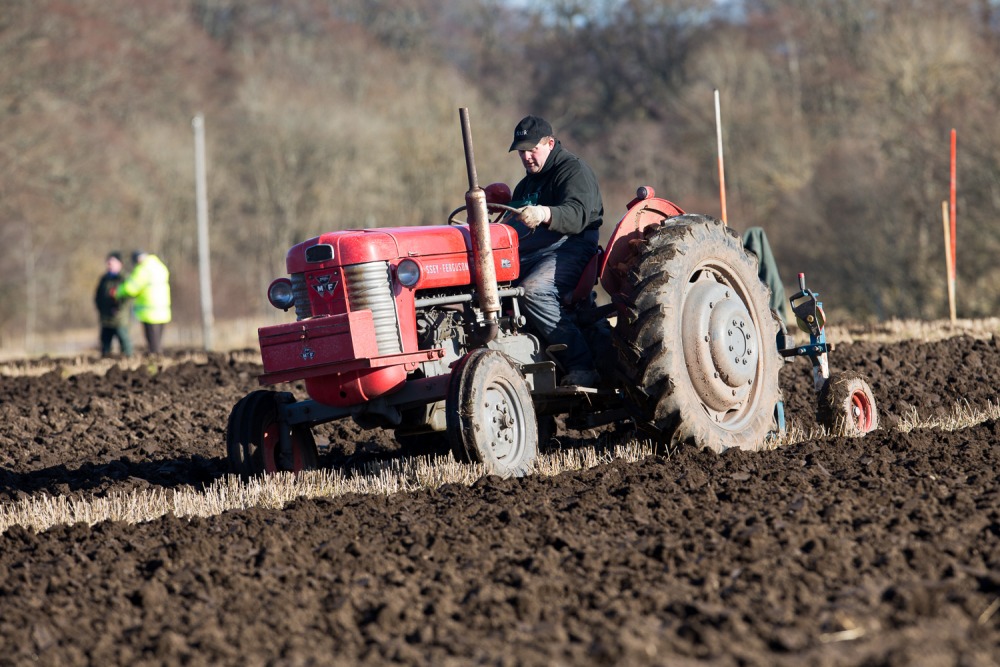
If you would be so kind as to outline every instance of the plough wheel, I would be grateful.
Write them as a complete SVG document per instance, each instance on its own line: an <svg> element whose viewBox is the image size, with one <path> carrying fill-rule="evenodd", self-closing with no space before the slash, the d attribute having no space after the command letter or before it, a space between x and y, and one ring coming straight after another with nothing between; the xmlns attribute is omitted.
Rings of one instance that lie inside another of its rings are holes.
<svg viewBox="0 0 1000 667"><path fill-rule="evenodd" d="M298 425L289 428L290 451L282 451L280 432L281 424L278 419L278 401L276 392L259 390L250 393L235 405L230 415L227 427L227 455L230 472L246 478L266 473L271 474L284 471L298 472L317 468L318 463L318 451L309 427Z"/></svg>
<svg viewBox="0 0 1000 667"><path fill-rule="evenodd" d="M848 437L860 437L878 428L878 418L875 398L868 383L861 374L853 371L832 373L819 393L818 400L817 421L834 435Z"/></svg>

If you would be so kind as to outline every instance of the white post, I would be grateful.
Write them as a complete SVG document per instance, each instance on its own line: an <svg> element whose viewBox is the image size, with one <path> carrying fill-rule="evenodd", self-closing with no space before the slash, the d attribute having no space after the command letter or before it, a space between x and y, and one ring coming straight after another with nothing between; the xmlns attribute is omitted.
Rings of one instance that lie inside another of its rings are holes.
<svg viewBox="0 0 1000 667"><path fill-rule="evenodd" d="M25 293L26 305L24 340L24 350L27 355L34 353L39 301L38 290L39 278L36 271L36 265L34 249L33 228L32 224L24 224L23 252L26 283Z"/></svg>
<svg viewBox="0 0 1000 667"><path fill-rule="evenodd" d="M203 114L198 114L192 119L195 141L195 164L199 278L204 349L209 352L213 346L212 337L214 321L211 284L206 173L206 167Z"/></svg>

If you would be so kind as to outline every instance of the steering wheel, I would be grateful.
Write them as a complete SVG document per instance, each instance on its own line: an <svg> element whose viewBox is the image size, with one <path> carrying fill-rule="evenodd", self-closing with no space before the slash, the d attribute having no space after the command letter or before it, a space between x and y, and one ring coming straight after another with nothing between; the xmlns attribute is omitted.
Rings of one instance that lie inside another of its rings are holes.
<svg viewBox="0 0 1000 667"><path fill-rule="evenodd" d="M495 223L504 215L509 213L515 215L519 214L520 209L503 204L495 203L488 203L487 208L488 212L495 212L499 211L499 215L495 219L489 222ZM448 222L450 225L461 224L467 224L467 221L457 220L453 217L457 214L467 210L467 206L464 205L457 208L450 213L448 217Z"/></svg>

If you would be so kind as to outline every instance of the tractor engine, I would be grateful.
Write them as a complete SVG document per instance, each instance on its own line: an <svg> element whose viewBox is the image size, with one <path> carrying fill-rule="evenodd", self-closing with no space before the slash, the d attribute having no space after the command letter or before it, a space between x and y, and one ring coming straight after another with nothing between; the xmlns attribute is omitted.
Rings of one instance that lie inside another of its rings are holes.
<svg viewBox="0 0 1000 667"><path fill-rule="evenodd" d="M322 404L345 408L362 404L400 389L411 372L421 368L424 378L447 373L449 363L462 354L466 339L477 327L474 290L475 278L469 227L463 226L429 226L419 227L331 232L293 246L285 256L289 277L275 280L268 289L268 300L279 309L295 309L297 322L259 328L258 332L264 371L259 383L267 385L303 378L310 397ZM508 293L519 272L517 238L513 229L503 224L490 224L489 231L497 282L501 291Z"/></svg>

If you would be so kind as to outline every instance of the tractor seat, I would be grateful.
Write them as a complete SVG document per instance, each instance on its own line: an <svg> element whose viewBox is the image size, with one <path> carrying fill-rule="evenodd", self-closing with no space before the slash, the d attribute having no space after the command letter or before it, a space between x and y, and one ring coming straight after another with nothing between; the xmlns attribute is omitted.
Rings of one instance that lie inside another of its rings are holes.
<svg viewBox="0 0 1000 667"><path fill-rule="evenodd" d="M596 253L592 257L584 269L576 287L572 292L566 294L563 298L564 305L571 306L588 301L598 280L598 271L604 251L599 245Z"/></svg>

